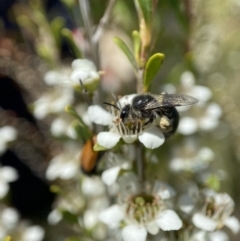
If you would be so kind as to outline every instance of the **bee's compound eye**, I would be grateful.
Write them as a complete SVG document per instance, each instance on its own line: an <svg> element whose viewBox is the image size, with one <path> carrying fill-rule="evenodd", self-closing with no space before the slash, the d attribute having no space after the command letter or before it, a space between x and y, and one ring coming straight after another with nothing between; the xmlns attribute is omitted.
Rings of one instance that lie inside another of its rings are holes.
<svg viewBox="0 0 240 241"><path fill-rule="evenodd" d="M129 115L130 107L131 106L127 105L124 107L123 108L121 112L120 117L122 120L123 122Z"/></svg>

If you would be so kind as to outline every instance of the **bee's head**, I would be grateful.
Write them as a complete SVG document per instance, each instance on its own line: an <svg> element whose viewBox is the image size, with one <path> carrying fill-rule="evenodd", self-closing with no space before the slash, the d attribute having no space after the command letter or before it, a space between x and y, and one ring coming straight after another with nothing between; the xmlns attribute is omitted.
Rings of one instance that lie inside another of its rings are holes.
<svg viewBox="0 0 240 241"><path fill-rule="evenodd" d="M129 105L124 106L121 111L120 116L120 117L123 123L129 116L130 112L130 105L128 104Z"/></svg>

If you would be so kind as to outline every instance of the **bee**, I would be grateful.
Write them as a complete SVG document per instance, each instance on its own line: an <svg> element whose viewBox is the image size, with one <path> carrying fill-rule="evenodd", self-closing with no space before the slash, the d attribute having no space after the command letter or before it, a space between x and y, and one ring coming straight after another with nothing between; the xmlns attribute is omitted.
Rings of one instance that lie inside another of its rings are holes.
<svg viewBox="0 0 240 241"><path fill-rule="evenodd" d="M153 124L160 127L161 130L166 138L174 134L177 129L179 121L179 113L175 107L180 106L185 106L194 104L199 101L193 97L187 95L181 94L168 94L164 92L159 95L149 93L136 95L132 100L130 104L128 104L121 108L111 105L119 109L120 113L120 118L123 123L133 129L140 123L143 127Z"/></svg>

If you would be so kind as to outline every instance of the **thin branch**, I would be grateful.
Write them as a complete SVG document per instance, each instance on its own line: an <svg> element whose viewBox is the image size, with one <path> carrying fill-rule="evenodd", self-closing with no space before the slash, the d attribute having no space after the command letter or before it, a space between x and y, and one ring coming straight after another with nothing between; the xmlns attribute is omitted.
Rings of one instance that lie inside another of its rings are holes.
<svg viewBox="0 0 240 241"><path fill-rule="evenodd" d="M138 179L141 187L143 190L145 178L145 162L144 153L144 149L141 143L138 142L136 146L136 161L137 169Z"/></svg>
<svg viewBox="0 0 240 241"><path fill-rule="evenodd" d="M116 2L116 0L109 0L109 2L106 10L103 16L100 21L95 33L93 36L93 43L98 43L103 33L103 31L106 25L109 21L112 11L113 8Z"/></svg>

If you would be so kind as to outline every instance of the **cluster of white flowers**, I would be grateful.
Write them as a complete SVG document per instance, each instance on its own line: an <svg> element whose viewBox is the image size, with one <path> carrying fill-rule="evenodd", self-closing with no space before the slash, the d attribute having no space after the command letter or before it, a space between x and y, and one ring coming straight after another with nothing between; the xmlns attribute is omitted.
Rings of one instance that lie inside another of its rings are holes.
<svg viewBox="0 0 240 241"><path fill-rule="evenodd" d="M45 118L48 114L53 113L59 113L63 112L65 107L74 103L74 88L83 85L83 87L91 91L95 90L99 82L99 75L93 62L86 59L77 59L72 62L71 67L63 67L58 70L51 70L45 74L44 80L46 84L52 86L50 90L39 98L34 104L34 110L33 114L37 119L41 119Z"/></svg>
<svg viewBox="0 0 240 241"><path fill-rule="evenodd" d="M20 241L27 241L25 240L32 241L42 241L45 235L45 231L41 226L37 225L31 225L26 221L20 220L20 216L18 212L14 209L8 207L0 206L0 237L1 241L5 237L10 235L13 239L16 239Z"/></svg>
<svg viewBox="0 0 240 241"><path fill-rule="evenodd" d="M212 96L212 91L205 86L197 85L195 83L195 78L192 72L186 71L182 73L180 80L181 85L179 91L180 92L188 95L193 96L199 100L197 104L191 110L191 112L187 112L191 115L191 117L186 115L182 116L180 120L178 128L178 132L184 135L190 135L195 133L198 131L205 131L205 132L213 130L218 126L220 118L222 114L222 109L217 103L213 102L209 102ZM183 115L189 109L188 105L183 107L177 107L178 111ZM176 88L171 85L166 85L165 88L166 91L170 90L171 93L176 93Z"/></svg>

